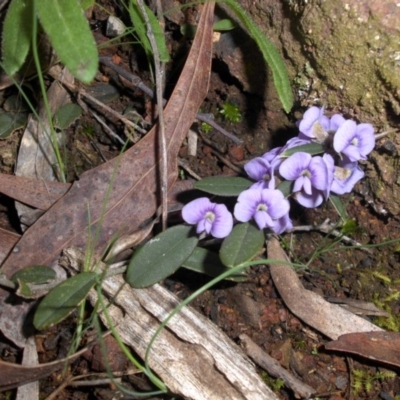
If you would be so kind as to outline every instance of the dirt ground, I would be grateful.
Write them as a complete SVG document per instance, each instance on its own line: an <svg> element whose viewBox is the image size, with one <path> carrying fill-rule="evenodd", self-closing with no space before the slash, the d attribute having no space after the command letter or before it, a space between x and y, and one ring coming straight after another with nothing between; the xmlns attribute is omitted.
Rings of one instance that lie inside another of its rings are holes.
<svg viewBox="0 0 400 400"><path fill-rule="evenodd" d="M250 269L248 281L240 283L224 282L198 297L192 305L209 318L235 342L242 333L249 335L257 344L297 377L315 389L318 397L332 400L347 399L400 399L400 381L398 376L390 377L378 372L387 371L384 365L355 356L324 350L327 338L307 326L290 312L280 298L271 279L268 266L258 266ZM188 168L181 168L180 178L190 178L193 172L201 177L220 175L238 175L231 165L241 168L247 160L260 155L275 146L281 145L296 133L295 123L305 110L298 103L285 121L280 114L271 113L264 98L244 91L240 82L231 76L221 52L214 57L210 88L201 112L213 114L217 123L244 142L238 146L215 130L206 133L197 122L192 129L199 131L196 156L189 155L188 143L184 143L179 156L187 162ZM346 249L344 244L324 234L313 231L282 235L282 243L293 261L304 264L304 268L297 271L305 288L328 298L361 300L374 303L387 312L389 317L364 316L386 330L399 331L400 263L399 247L394 244L371 249L370 253L362 250ZM84 115L70 126L66 136L70 169L67 174L70 181L77 179L82 172L102 163L102 155L107 159L119 154L121 146L108 136L100 124L89 115ZM366 182L360 182L353 194L344 196L348 214L354 223L345 234L364 244L377 244L399 237L398 218L384 212L368 194ZM118 87L119 96L107 105L121 113L130 105L149 123L152 119L152 103L140 90L127 88L123 82L107 68L102 67L95 85L106 82ZM72 340L75 316L58 325L36 335L41 363L61 358L67 354ZM129 39L122 39L120 45L102 50L101 55L116 55L121 58L121 66L134 72L151 87L150 75L145 58L139 47L123 43ZM167 68L167 94L173 86L190 42L181 35L179 23L167 19L166 28L168 41L173 61ZM167 288L183 299L210 279L185 270L180 270L163 283ZM292 215L294 225L318 225L328 218L333 222L339 222L339 217L330 202L314 210L307 210L293 205ZM67 387L55 398L62 399L103 399L120 398L112 383L93 387ZM0 141L0 172L12 175L22 131L18 130L5 140ZM13 200L0 194L0 227L21 234ZM69 373L76 375L105 369L96 356L86 354L72 364ZM0 335L0 357L5 361L20 361L21 351ZM97 42L105 42L104 29L105 12L95 8L91 21ZM281 399L293 399L293 393L260 369L261 376ZM41 398L46 398L61 384L62 378L54 374L41 382ZM228 102L234 104L241 113L241 122L229 122L219 111ZM128 388L146 391L150 386L144 377L134 375L123 380ZM124 129L120 122L108 118L107 123L124 138ZM110 1L102 2L106 10L119 15L120 9ZM196 8L190 8L184 13L187 20L196 19ZM118 362L119 352L115 350L109 353L113 362ZM386 151L380 140L375 151L380 154ZM11 87L4 92L3 99L17 91ZM13 398L13 393L0 393L0 399ZM361 166L366 171L372 167L367 160ZM102 154L92 146L92 141ZM330 246L330 251L322 251Z"/></svg>

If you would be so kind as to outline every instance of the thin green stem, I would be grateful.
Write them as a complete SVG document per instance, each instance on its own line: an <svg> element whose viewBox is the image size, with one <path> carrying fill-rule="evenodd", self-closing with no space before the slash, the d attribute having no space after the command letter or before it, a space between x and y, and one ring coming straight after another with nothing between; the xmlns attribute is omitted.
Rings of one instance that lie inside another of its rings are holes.
<svg viewBox="0 0 400 400"><path fill-rule="evenodd" d="M64 165L58 144L57 135L55 131L52 119L52 115L49 103L46 92L46 90L38 52L38 45L37 41L38 33L37 10L37 0L33 0L33 22L32 45L32 49L33 57L38 76L38 78L41 90L43 96L43 100L50 130L50 135L52 147L54 151L58 165L57 177L63 182L66 182L65 171Z"/></svg>

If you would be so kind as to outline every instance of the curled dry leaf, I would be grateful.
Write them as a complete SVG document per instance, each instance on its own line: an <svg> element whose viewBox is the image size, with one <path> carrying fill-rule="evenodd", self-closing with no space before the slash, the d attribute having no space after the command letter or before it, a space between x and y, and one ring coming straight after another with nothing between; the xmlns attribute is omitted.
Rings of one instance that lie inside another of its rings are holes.
<svg viewBox="0 0 400 400"><path fill-rule="evenodd" d="M382 329L366 320L353 314L337 305L329 303L316 293L305 289L301 283L294 269L289 264L271 264L270 269L272 278L277 289L283 300L292 313L309 325L323 334L332 339L336 339L341 335L348 333L357 332L382 331ZM287 262L288 258L279 243L276 237L272 237L268 242L267 249L269 258Z"/></svg>
<svg viewBox="0 0 400 400"><path fill-rule="evenodd" d="M329 342L325 345L326 349L356 354L369 359L393 366L400 367L400 334L397 332L362 332L360 333L352 333L341 335L337 340Z"/></svg>

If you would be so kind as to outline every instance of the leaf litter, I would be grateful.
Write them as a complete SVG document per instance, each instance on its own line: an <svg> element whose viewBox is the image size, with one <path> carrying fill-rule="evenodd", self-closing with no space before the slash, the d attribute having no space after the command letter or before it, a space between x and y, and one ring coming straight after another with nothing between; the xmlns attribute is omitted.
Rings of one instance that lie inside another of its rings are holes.
<svg viewBox="0 0 400 400"><path fill-rule="evenodd" d="M378 235L377 229L378 223L376 218L372 215L367 214L364 218L369 218L370 225L372 234ZM264 329L263 336L270 336L268 332L271 329L276 329L274 323L265 324L268 322L268 319L261 319L263 326L263 331ZM356 256L352 258L355 262L359 262L363 261L363 257ZM357 296L355 289L351 288L344 292L348 294L352 293ZM225 317L220 314L219 321L220 325L224 325ZM256 279L263 279L266 273L261 270L261 275ZM353 208L353 213L350 215L359 215L359 213L354 214L354 210L359 210L353 205L351 205L350 208ZM327 290L332 292L332 288L326 283L325 285ZM273 298L268 300L271 304L275 304L275 299ZM269 285L265 285L262 289L271 290L270 288L268 289ZM295 324L295 321L291 320L287 320L286 325L288 322ZM386 228L379 233L384 237L384 232ZM279 308L279 312L282 313L283 308ZM318 238L314 235L314 239L318 240ZM325 268L324 263L320 267ZM225 310L229 311L229 305ZM261 343L265 342L265 339L260 341ZM310 340L307 339L308 347ZM365 219L360 222L362 223L367 220ZM253 294L254 297L257 298L256 294ZM259 336L256 332L254 336ZM320 343L323 340L319 339ZM295 325L288 325L291 326L297 326ZM323 363L322 359L320 362ZM346 277L349 275L347 273ZM265 316L262 317L265 318Z"/></svg>

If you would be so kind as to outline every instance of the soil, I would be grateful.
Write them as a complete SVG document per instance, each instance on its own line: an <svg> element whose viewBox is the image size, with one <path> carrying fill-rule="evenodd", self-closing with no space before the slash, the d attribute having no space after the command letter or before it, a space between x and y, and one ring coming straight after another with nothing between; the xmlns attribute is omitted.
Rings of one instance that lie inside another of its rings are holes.
<svg viewBox="0 0 400 400"><path fill-rule="evenodd" d="M207 316L235 342L242 333L249 335L260 347L301 380L315 389L318 397L332 400L347 399L393 399L400 395L399 376L380 378L378 372L386 371L386 367L378 362L324 350L327 339L292 315L280 298L271 279L268 266L258 266L250 269L247 281L239 283L223 282L197 298L192 305ZM294 108L291 115L282 120L283 113L273 113L261 94L249 94L238 79L230 74L222 51L214 59L209 92L200 112L213 114L217 123L244 142L238 146L214 129L206 133L197 122L192 129L199 131L196 156L189 155L187 142L182 145L180 157L188 162L189 168L180 170L180 177L191 177L192 172L202 177L217 175L237 175L230 165L241 168L246 161L284 143L287 139L296 135L296 118L302 115L304 109ZM400 258L399 248L394 244L371 248L371 252L350 248L338 240L316 231L281 235L282 244L293 261L305 265L298 272L304 287L326 297L362 300L375 303L388 313L389 317L365 317L386 330L399 331ZM342 197L352 224L348 224L345 234L363 244L380 244L399 237L399 219L383 209L367 192L372 183L364 182L358 184L354 192ZM83 171L117 155L121 148L90 115L85 114L68 128L69 181L76 180ZM62 358L68 353L74 332L74 321L77 316L73 315L62 323L37 334L35 338L41 363ZM173 62L167 66L167 94L176 80L190 42L181 35L179 26L185 20L197 20L197 9L193 7L166 20L168 44ZM110 70L102 67L94 86L108 81L119 89L119 96L107 105L121 113L130 105L149 123L154 119L152 102L137 89L131 90ZM134 72L151 87L151 75L141 48L124 43L129 39L121 39L119 45L101 51L102 55L118 56L124 68ZM113 384L82 387L67 387L57 394L56 399L99 399L122 398ZM328 218L336 224L341 220L330 202L312 211L292 204L293 225L318 225ZM210 279L187 270L181 270L163 282L167 288L183 299ZM12 174L23 130L17 130L7 139L0 141L0 172ZM105 372L104 362L95 349L73 362L68 374L75 375ZM0 194L0 228L21 233L13 201ZM20 361L22 351L1 336L0 342L0 357L5 361ZM98 43L104 41L104 21L108 15L96 7L89 19L91 23L99 27L94 33ZM40 382L40 398L45 398L60 386L64 379L55 374ZM293 393L260 369L260 374L281 399L293 399ZM127 365L114 341L110 339L108 345L113 370L123 370ZM151 389L148 382L139 374L122 379L127 388L142 391ZM219 111L228 101L237 107L242 117L239 122L229 122ZM124 126L110 117L107 122L121 137L125 137ZM397 158L397 152L388 154L380 142L372 157L384 156ZM121 10L111 1L100 1L107 11L120 15ZM13 392L0 393L0 400L14 396ZM361 167L367 171L373 168L367 160ZM16 91L10 87L5 93L5 98ZM92 146L92 141L101 153Z"/></svg>

